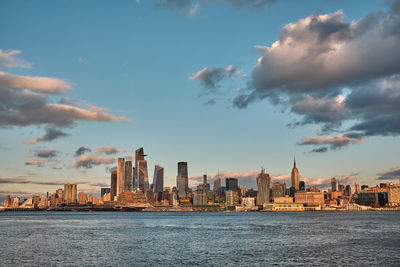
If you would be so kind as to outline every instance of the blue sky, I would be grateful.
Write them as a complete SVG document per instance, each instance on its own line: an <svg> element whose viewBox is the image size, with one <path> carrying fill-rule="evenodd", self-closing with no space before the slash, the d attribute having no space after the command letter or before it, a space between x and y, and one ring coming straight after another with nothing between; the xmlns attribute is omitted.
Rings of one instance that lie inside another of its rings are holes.
<svg viewBox="0 0 400 267"><path fill-rule="evenodd" d="M328 25L322 16L328 15L340 26L345 23L352 32L351 22L357 23L368 14L375 14L378 23L392 23L388 18L397 16L396 9L380 1L272 1L261 9L254 8L250 1L237 1L241 5L235 5L230 1L130 1L1 1L0 6L0 23L2 58L0 71L9 75L52 78L70 85L63 93L46 95L49 103L58 103L62 97L70 105L90 109L88 104L107 109L92 109L96 112L109 114L113 119L70 118L73 122L52 124L47 117L36 123L3 123L0 129L1 194L16 192L52 192L61 185L23 183L21 179L32 181L85 181L78 188L90 192L109 183L109 174L105 169L116 164L92 164L91 168L77 167L74 152L82 146L92 149L86 155L106 158L132 155L134 150L143 146L148 157L150 180L152 180L155 163L165 167L165 185L175 185L177 161L189 161L189 176L198 176L204 173L215 174L217 170L235 173L246 185L252 178L245 174L264 166L269 173L287 181L295 155L300 172L308 184L335 176L343 176L344 181L375 185L383 172L397 171L400 142L396 130L378 133L372 133L358 127L357 135L347 129L360 122L368 122L367 107L348 109L345 116L334 120L317 120L314 113L299 108L299 99L309 93L313 101L331 101L342 94L326 93L348 88L352 92L370 92L359 88L378 86L388 80L394 80L394 94L400 90L397 83L400 61L394 55L391 65L385 61L373 67L367 74L354 65L348 72L355 75L337 74L344 81L339 85L331 85L326 77L312 92L306 90L314 85L310 82L301 94L292 94L293 83L287 82L284 77L277 81L282 87L275 87L268 85L282 73L289 72L290 65L280 69L278 75L269 78L270 70L294 55L297 50L277 55L277 62L272 61L273 51L268 57L254 46L269 47L282 36L282 28L291 23L296 26L299 20L314 15L323 27ZM69 135L47 142L25 143L44 134L47 126ZM366 51L380 51L367 46L375 40L380 28L373 24L363 36ZM243 108L234 105L234 101L243 91L256 97ZM329 45L360 45L356 37L329 40ZM117 147L118 154L96 153L96 149L105 146ZM391 110L400 99L395 97L393 106L384 107L387 116L396 115L399 110ZM257 67L257 60L265 56L269 68ZM294 121L301 121L306 117L310 120L294 128L286 125ZM55 151L56 156L38 157L39 151ZM273 104L269 91L281 97L280 104ZM206 77L213 79L215 88L204 86ZM339 145L325 137L340 136ZM40 165L26 165L27 161L41 161ZM227 67L232 65L232 77L227 76ZM207 67L210 77L198 72ZM310 150L321 148L324 153L310 153ZM391 37L396 42L399 34L395 33ZM257 88L256 81L267 86ZM331 75L328 69L320 75ZM331 15L340 10L344 15ZM223 75L222 79L216 78L216 73ZM10 104L4 97L2 104ZM305 141L310 137L320 138ZM303 69L310 69L306 63ZM5 115L11 111L4 109Z"/></svg>

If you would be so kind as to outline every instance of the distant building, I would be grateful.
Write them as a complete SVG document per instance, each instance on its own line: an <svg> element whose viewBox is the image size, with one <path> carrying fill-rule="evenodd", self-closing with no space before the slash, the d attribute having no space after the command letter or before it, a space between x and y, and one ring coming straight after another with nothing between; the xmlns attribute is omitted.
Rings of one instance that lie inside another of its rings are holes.
<svg viewBox="0 0 400 267"><path fill-rule="evenodd" d="M299 189L299 177L300 177L298 169L296 167L296 162L294 159L294 166L291 173L291 184L293 188L294 186L295 191L298 191Z"/></svg>
<svg viewBox="0 0 400 267"><path fill-rule="evenodd" d="M110 188L101 188L101 197L103 197L106 193L110 193L111 189L110 191Z"/></svg>
<svg viewBox="0 0 400 267"><path fill-rule="evenodd" d="M299 184L299 191L305 191L305 182L304 181L300 181Z"/></svg>
<svg viewBox="0 0 400 267"><path fill-rule="evenodd" d="M178 201L178 191L176 187L173 187L173 188L170 194L170 205L174 206L178 206L179 202Z"/></svg>
<svg viewBox="0 0 400 267"><path fill-rule="evenodd" d="M278 183L280 182L275 182L272 187L272 199L283 197L285 197L286 185L284 184Z"/></svg>
<svg viewBox="0 0 400 267"><path fill-rule="evenodd" d="M361 192L357 195L356 202L358 205L367 206L377 207L381 207L385 206L388 202L388 193L384 192L375 192L371 191L367 191Z"/></svg>
<svg viewBox="0 0 400 267"><path fill-rule="evenodd" d="M242 200L242 205L248 207L250 207L255 206L255 198L253 197L243 197Z"/></svg>
<svg viewBox="0 0 400 267"><path fill-rule="evenodd" d="M117 173L117 189L116 196L117 196L121 195L124 191L125 187L125 159L123 158L118 158Z"/></svg>
<svg viewBox="0 0 400 267"><path fill-rule="evenodd" d="M276 197L278 198L274 198L274 203L293 203L293 197Z"/></svg>
<svg viewBox="0 0 400 267"><path fill-rule="evenodd" d="M390 206L396 206L400 205L400 184L392 184L388 186L388 202Z"/></svg>
<svg viewBox="0 0 400 267"><path fill-rule="evenodd" d="M77 202L77 184L75 183L68 183L64 185L64 202L69 205L69 204L73 204Z"/></svg>
<svg viewBox="0 0 400 267"><path fill-rule="evenodd" d="M87 203L87 195L85 193L81 192L78 195L78 204L81 205L86 205Z"/></svg>
<svg viewBox="0 0 400 267"><path fill-rule="evenodd" d="M331 179L331 188L332 192L338 191L337 190L337 185L336 178L334 177L332 178Z"/></svg>
<svg viewBox="0 0 400 267"><path fill-rule="evenodd" d="M213 185L213 189L215 196L219 196L222 195L221 188L221 180L219 176L219 174L216 179L214 181Z"/></svg>
<svg viewBox="0 0 400 267"><path fill-rule="evenodd" d="M135 151L135 176L134 174L135 186L137 188L139 188L144 192L149 189L149 183L148 174L147 161L145 160L145 156L143 146Z"/></svg>
<svg viewBox="0 0 400 267"><path fill-rule="evenodd" d="M133 176L132 161L126 161L125 164L125 171L124 176L125 174L124 185L124 190L132 191L132 182Z"/></svg>
<svg viewBox="0 0 400 267"><path fill-rule="evenodd" d="M266 203L269 203L270 199L270 183L271 179L269 175L270 174L264 173L264 169L262 169L260 174L257 177L257 186L258 190L257 197L257 205L262 205Z"/></svg>
<svg viewBox="0 0 400 267"><path fill-rule="evenodd" d="M206 206L208 202L207 194L205 190L197 190L193 192L193 205L196 206Z"/></svg>
<svg viewBox="0 0 400 267"><path fill-rule="evenodd" d="M295 203L301 203L309 205L324 205L325 201L324 197L324 193L318 192L296 192L295 195Z"/></svg>
<svg viewBox="0 0 400 267"><path fill-rule="evenodd" d="M188 185L188 171L187 162L178 162L177 179L177 184L178 196L179 198L188 196L187 195Z"/></svg>
<svg viewBox="0 0 400 267"><path fill-rule="evenodd" d="M115 201L114 200L117 195L117 171L112 171L111 174L111 182L110 195L111 201Z"/></svg>
<svg viewBox="0 0 400 267"><path fill-rule="evenodd" d="M153 179L153 190L155 194L155 200L158 202L160 202L162 198L163 191L164 185L164 168L158 165L155 165L155 167Z"/></svg>
<svg viewBox="0 0 400 267"><path fill-rule="evenodd" d="M225 181L225 189L226 191L231 190L233 190L238 191L239 189L238 183L238 179L236 178L226 178Z"/></svg>
<svg viewBox="0 0 400 267"><path fill-rule="evenodd" d="M227 207L231 207L235 206L239 204L239 195L237 190L227 190L226 192L225 190L226 200L226 205Z"/></svg>

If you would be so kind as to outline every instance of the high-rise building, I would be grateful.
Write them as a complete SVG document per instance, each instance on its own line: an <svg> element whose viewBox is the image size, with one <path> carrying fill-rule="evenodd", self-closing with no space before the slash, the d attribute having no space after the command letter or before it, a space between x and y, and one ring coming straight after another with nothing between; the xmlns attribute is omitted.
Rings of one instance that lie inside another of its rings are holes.
<svg viewBox="0 0 400 267"><path fill-rule="evenodd" d="M237 190L227 190L226 192L225 190L226 200L226 205L227 207L231 207L235 206L239 204L239 195Z"/></svg>
<svg viewBox="0 0 400 267"><path fill-rule="evenodd" d="M111 197L110 195L111 201L114 201L114 199L117 195L117 171L112 171L111 174L111 186L110 191Z"/></svg>
<svg viewBox="0 0 400 267"><path fill-rule="evenodd" d="M305 182L304 181L300 181L299 184L299 191L305 191Z"/></svg>
<svg viewBox="0 0 400 267"><path fill-rule="evenodd" d="M133 176L132 170L133 172L132 165L132 161L126 161L125 164L125 177L124 186L124 190L132 191L132 174Z"/></svg>
<svg viewBox="0 0 400 267"><path fill-rule="evenodd" d="M300 190L299 189L299 172L297 168L296 167L296 162L294 159L294 166L291 173L291 182L292 188L293 186L296 191Z"/></svg>
<svg viewBox="0 0 400 267"><path fill-rule="evenodd" d="M77 201L77 184L75 183L68 183L64 185L64 200L66 204L70 204L78 202Z"/></svg>
<svg viewBox="0 0 400 267"><path fill-rule="evenodd" d="M262 169L260 174L257 177L257 186L258 190L257 197L257 205L262 205L266 203L269 203L270 199L270 183L271 179L269 175L270 174L264 173L264 169Z"/></svg>
<svg viewBox="0 0 400 267"><path fill-rule="evenodd" d="M335 177L331 178L331 186L332 192L338 191L337 190L337 182Z"/></svg>
<svg viewBox="0 0 400 267"><path fill-rule="evenodd" d="M117 173L117 189L116 196L118 196L122 194L125 188L125 159L123 158L118 158Z"/></svg>
<svg viewBox="0 0 400 267"><path fill-rule="evenodd" d="M226 191L231 190L238 191L239 189L238 183L238 179L236 178L226 178L225 181L225 185Z"/></svg>
<svg viewBox="0 0 400 267"><path fill-rule="evenodd" d="M109 188L101 188L101 197L103 197L106 193L110 193L111 189Z"/></svg>
<svg viewBox="0 0 400 267"><path fill-rule="evenodd" d="M148 170L147 165L147 161L145 160L145 156L143 146L135 151L135 161L134 176L133 174L134 180L134 184L135 188L140 188L143 192L148 190L149 189Z"/></svg>
<svg viewBox="0 0 400 267"><path fill-rule="evenodd" d="M153 190L155 194L155 197L156 201L160 202L162 198L162 194L164 186L164 168L158 165L155 165L155 167L153 179Z"/></svg>
<svg viewBox="0 0 400 267"><path fill-rule="evenodd" d="M207 174L204 174L203 177L203 184L206 185L207 183Z"/></svg>
<svg viewBox="0 0 400 267"><path fill-rule="evenodd" d="M219 174L215 180L214 179L213 188L214 193L216 196L220 196L222 194L221 189L221 180L219 176Z"/></svg>
<svg viewBox="0 0 400 267"><path fill-rule="evenodd" d="M87 197L85 193L81 192L78 194L78 204L81 205L86 205L87 203Z"/></svg>
<svg viewBox="0 0 400 267"><path fill-rule="evenodd" d="M272 198L274 199L276 198L285 197L286 185L284 184L278 183L280 182L275 182L272 187Z"/></svg>
<svg viewBox="0 0 400 267"><path fill-rule="evenodd" d="M147 165L147 161L145 160L139 160L137 170L138 168L138 178L139 188L144 192L148 190L149 189L148 170Z"/></svg>
<svg viewBox="0 0 400 267"><path fill-rule="evenodd" d="M184 197L186 197L186 195L188 188L188 173L187 162L178 162L177 179L177 184L178 196L179 198Z"/></svg>

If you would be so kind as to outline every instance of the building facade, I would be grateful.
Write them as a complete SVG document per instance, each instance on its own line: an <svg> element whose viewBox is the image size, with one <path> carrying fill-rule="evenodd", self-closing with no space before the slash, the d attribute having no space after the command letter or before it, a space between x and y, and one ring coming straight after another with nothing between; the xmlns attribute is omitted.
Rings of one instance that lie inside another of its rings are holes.
<svg viewBox="0 0 400 267"><path fill-rule="evenodd" d="M117 190L116 195L118 196L122 194L125 188L125 159L123 158L118 158L117 173Z"/></svg>
<svg viewBox="0 0 400 267"><path fill-rule="evenodd" d="M64 198L63 198L65 203L69 205L69 204L73 204L77 203L77 184L75 183L68 183L64 185Z"/></svg>
<svg viewBox="0 0 400 267"><path fill-rule="evenodd" d="M264 169L263 168L257 177L257 186L258 190L257 195L257 205L262 205L266 203L269 203L270 199L270 185L271 179L269 175L270 174L264 173Z"/></svg>
<svg viewBox="0 0 400 267"><path fill-rule="evenodd" d="M124 178L125 176L124 183L124 190L132 191L132 183L133 175L132 170L133 172L132 165L132 161L126 161L125 164L125 169Z"/></svg>
<svg viewBox="0 0 400 267"><path fill-rule="evenodd" d="M296 190L294 191L298 191L299 189L299 176L300 178L299 172L296 166L296 162L294 159L294 166L291 173L291 186Z"/></svg>
<svg viewBox="0 0 400 267"><path fill-rule="evenodd" d="M162 196L164 185L164 168L158 165L155 165L155 167L153 179L153 190L155 194L155 197L156 201L160 202L162 198Z"/></svg>
<svg viewBox="0 0 400 267"><path fill-rule="evenodd" d="M178 167L177 174L178 172L177 179L177 184L178 196L179 198L184 197L186 197L187 192L188 188L188 171L187 162L178 162Z"/></svg>
<svg viewBox="0 0 400 267"><path fill-rule="evenodd" d="M115 201L114 200L117 195L117 171L112 171L111 174L111 180L110 195L111 201Z"/></svg>

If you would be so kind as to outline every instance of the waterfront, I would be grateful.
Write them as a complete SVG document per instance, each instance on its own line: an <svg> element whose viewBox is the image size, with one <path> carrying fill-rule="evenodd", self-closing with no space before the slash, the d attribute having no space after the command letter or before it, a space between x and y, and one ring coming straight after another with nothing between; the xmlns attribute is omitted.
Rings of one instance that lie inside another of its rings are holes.
<svg viewBox="0 0 400 267"><path fill-rule="evenodd" d="M0 212L1 266L20 265L28 266L49 264L54 265L103 265L107 266L152 265L271 265L373 265L396 266L400 260L400 213L386 211L370 212L312 212L268 213L139 213L104 212L85 213L81 212Z"/></svg>

